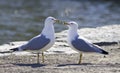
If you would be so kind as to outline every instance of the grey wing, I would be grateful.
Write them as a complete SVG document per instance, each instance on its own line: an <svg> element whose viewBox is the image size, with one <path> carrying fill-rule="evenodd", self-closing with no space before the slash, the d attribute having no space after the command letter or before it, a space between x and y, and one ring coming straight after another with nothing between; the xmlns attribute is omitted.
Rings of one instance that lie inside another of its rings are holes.
<svg viewBox="0 0 120 73"><path fill-rule="evenodd" d="M80 38L78 38L72 41L73 48L74 46L77 50L85 52L100 52L100 49L96 46L94 46L94 44L88 42Z"/></svg>
<svg viewBox="0 0 120 73"><path fill-rule="evenodd" d="M37 50L41 49L47 45L48 43L49 45L50 39L47 38L43 35L39 35L41 36L37 36L31 39L28 43L21 46L21 49L24 50Z"/></svg>

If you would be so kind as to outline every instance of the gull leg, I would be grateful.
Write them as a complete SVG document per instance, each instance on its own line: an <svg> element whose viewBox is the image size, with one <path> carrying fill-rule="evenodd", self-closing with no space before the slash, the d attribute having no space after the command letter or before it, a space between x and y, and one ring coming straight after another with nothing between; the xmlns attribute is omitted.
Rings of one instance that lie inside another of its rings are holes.
<svg viewBox="0 0 120 73"><path fill-rule="evenodd" d="M82 53L80 53L80 56L78 64L81 64L82 58Z"/></svg>
<svg viewBox="0 0 120 73"><path fill-rule="evenodd" d="M37 63L39 63L39 53L37 53Z"/></svg>
<svg viewBox="0 0 120 73"><path fill-rule="evenodd" d="M44 64L44 52L42 50L42 61Z"/></svg>

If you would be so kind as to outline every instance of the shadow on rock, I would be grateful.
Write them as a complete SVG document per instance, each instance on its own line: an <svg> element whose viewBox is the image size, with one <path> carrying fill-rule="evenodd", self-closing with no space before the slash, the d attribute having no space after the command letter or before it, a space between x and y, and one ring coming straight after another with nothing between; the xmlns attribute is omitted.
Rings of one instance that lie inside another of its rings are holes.
<svg viewBox="0 0 120 73"><path fill-rule="evenodd" d="M71 66L69 65L74 66L85 65L94 65L91 63L83 63L81 64L62 64L58 65L58 67L67 66Z"/></svg>
<svg viewBox="0 0 120 73"><path fill-rule="evenodd" d="M57 67L68 66L83 66L96 67L113 67L120 68L120 64L119 63L111 64L113 63L103 64L97 64L87 63L84 63L80 64L62 64L57 66Z"/></svg>
<svg viewBox="0 0 120 73"><path fill-rule="evenodd" d="M43 64L36 63L34 64L15 64L13 65L24 66L31 66L33 68L45 66L47 65Z"/></svg>

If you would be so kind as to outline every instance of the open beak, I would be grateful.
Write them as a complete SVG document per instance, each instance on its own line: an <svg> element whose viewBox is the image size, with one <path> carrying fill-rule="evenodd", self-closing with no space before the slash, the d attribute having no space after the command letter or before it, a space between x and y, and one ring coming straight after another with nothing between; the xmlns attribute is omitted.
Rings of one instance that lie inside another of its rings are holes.
<svg viewBox="0 0 120 73"><path fill-rule="evenodd" d="M62 23L65 25L69 25L69 23L67 22Z"/></svg>

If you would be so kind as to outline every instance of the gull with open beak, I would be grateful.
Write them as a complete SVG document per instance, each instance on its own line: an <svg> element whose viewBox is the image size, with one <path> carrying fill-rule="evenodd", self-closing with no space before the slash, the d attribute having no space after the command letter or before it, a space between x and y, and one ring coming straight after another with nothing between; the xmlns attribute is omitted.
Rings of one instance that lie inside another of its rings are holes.
<svg viewBox="0 0 120 73"><path fill-rule="evenodd" d="M78 64L81 64L82 56L82 52L94 52L107 55L109 53L101 49L102 48L98 46L93 44L84 38L78 35L77 31L78 27L78 24L76 22L72 21L69 22L66 22L63 24L68 25L69 28L68 31L67 41L70 47L74 50L79 52L80 54L80 58Z"/></svg>

